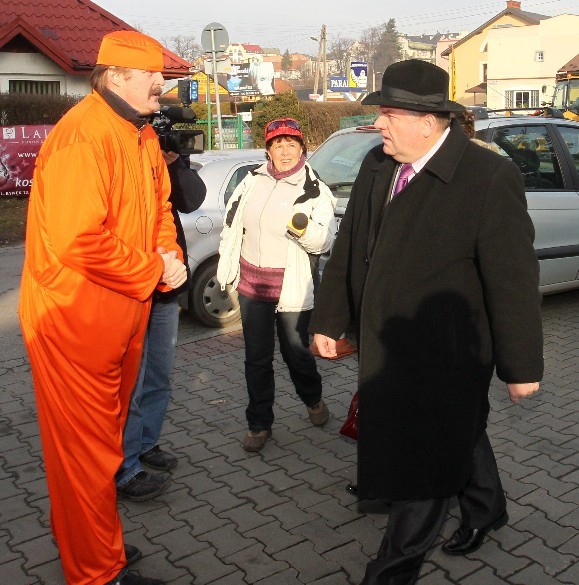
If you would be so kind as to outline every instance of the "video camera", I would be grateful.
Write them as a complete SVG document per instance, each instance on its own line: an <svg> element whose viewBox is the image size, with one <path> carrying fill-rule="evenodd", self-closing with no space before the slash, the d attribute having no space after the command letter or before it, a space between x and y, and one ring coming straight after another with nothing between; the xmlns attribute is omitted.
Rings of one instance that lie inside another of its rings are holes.
<svg viewBox="0 0 579 585"><path fill-rule="evenodd" d="M203 152L205 145L205 136L203 130L173 129L173 124L178 123L195 123L197 117L192 109L175 106L162 106L159 112L152 115L151 123L158 136L161 148L165 152L171 151L181 155L189 155Z"/></svg>

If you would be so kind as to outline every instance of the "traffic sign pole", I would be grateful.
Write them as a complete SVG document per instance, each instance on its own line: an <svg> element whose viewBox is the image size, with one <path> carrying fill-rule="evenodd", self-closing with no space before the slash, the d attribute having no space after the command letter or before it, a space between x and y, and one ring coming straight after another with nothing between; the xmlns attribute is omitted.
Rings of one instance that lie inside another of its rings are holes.
<svg viewBox="0 0 579 585"><path fill-rule="evenodd" d="M218 23L211 23L204 28L201 37L201 43L203 48L206 53L211 53L212 57L213 71L217 116L217 123L219 138L219 148L223 150L223 132L222 128L218 77L217 70L216 57L217 53L223 54L229 43L228 33L222 25ZM209 106L208 119L211 120L211 112Z"/></svg>

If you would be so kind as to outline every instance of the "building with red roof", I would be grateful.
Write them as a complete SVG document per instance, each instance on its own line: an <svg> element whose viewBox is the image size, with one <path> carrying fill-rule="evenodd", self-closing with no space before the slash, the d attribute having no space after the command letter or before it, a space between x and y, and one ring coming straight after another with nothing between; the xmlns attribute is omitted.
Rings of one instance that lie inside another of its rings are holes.
<svg viewBox="0 0 579 585"><path fill-rule="evenodd" d="M69 94L86 95L90 90L89 76L95 65L101 39L105 34L120 30L136 30L128 24L89 0L2 0L2 10L0 14L0 92L43 94ZM164 48L164 78L178 78L188 75L191 64L168 50Z"/></svg>

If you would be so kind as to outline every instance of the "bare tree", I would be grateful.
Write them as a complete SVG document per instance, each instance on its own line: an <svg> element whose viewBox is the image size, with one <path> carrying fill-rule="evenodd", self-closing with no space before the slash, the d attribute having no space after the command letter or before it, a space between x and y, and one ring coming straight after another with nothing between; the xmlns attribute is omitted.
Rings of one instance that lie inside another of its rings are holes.
<svg viewBox="0 0 579 585"><path fill-rule="evenodd" d="M172 37L162 39L162 44L170 50L182 58L191 63L193 63L197 58L203 54L203 49L196 41L194 36L189 36L179 35Z"/></svg>
<svg viewBox="0 0 579 585"><path fill-rule="evenodd" d="M363 32L361 40L362 50L365 59L369 64L371 76L377 73L383 73L388 66L393 63L401 60L401 51L399 43L399 34L396 29L396 23L394 19L390 19L380 25L367 29Z"/></svg>
<svg viewBox="0 0 579 585"><path fill-rule="evenodd" d="M350 63L352 56L352 47L354 43L353 39L344 37L339 33L332 42L329 50L328 59L334 62L337 74L341 76L347 76L350 68Z"/></svg>

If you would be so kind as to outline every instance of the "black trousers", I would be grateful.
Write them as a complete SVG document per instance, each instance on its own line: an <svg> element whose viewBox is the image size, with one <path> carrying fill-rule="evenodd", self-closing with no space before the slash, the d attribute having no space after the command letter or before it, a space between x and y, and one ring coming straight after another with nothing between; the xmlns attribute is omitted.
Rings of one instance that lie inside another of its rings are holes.
<svg viewBox="0 0 579 585"><path fill-rule="evenodd" d="M273 367L276 327L281 355L288 368L290 376L298 395L307 407L315 406L320 402L322 391L322 383L315 359L309 348L309 335L307 330L312 311L292 312L276 312L276 303L259 301L240 294L239 299L245 348L245 374L249 398L249 402L246 412L249 431L260 431L270 429L274 420L273 408L275 393L274 372Z"/></svg>
<svg viewBox="0 0 579 585"><path fill-rule="evenodd" d="M392 503L385 534L376 559L367 564L364 580L361 585L414 585L418 578L425 555L437 537L444 522L450 498L440 498L414 501L397 501ZM483 433L476 444L473 456L473 472L466 488L457 494L462 517L462 523L469 528L485 528L491 524L506 511L506 501L499 475L494 454L487 435Z"/></svg>

